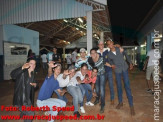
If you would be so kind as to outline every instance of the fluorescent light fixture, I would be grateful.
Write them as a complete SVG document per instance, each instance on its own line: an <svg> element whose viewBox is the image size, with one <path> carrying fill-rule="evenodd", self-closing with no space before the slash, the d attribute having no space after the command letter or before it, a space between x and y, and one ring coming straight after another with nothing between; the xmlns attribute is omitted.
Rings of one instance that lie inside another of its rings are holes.
<svg viewBox="0 0 163 122"><path fill-rule="evenodd" d="M147 46L145 45L141 45L141 47Z"/></svg>
<svg viewBox="0 0 163 122"><path fill-rule="evenodd" d="M160 39L154 39L154 42L158 42L162 40Z"/></svg>
<svg viewBox="0 0 163 122"><path fill-rule="evenodd" d="M64 22L68 22L68 21L64 19Z"/></svg>
<svg viewBox="0 0 163 122"><path fill-rule="evenodd" d="M16 46L10 46L10 48L14 48Z"/></svg>
<svg viewBox="0 0 163 122"><path fill-rule="evenodd" d="M76 28L76 30L79 30L79 28Z"/></svg>
<svg viewBox="0 0 163 122"><path fill-rule="evenodd" d="M80 18L78 18L79 21L83 23L83 20Z"/></svg>

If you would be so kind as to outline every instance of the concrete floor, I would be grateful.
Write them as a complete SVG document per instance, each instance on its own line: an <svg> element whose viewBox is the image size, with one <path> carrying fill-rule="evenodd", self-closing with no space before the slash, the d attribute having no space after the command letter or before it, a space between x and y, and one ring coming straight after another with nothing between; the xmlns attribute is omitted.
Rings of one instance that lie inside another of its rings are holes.
<svg viewBox="0 0 163 122"><path fill-rule="evenodd" d="M117 92L115 80L114 76L115 100L115 106L110 106L110 95L108 85L108 81L106 84L106 100L105 112L99 115L104 115L105 117L103 121L106 122L154 122L154 117L153 113L154 109L154 103L153 105L154 100L154 96L151 94L146 92L147 88L146 89L145 72L140 71L135 68L132 72L131 70L129 74L130 79L130 83L133 95L134 100L134 104L136 115L133 117L131 117L127 98L124 90L123 88L124 93L123 97L124 101L124 105L122 109L118 110L115 109L115 107L116 106L118 102L117 97ZM10 81L3 81L5 82L0 82L0 105L11 106L12 104L14 88L14 82ZM80 114L83 115L92 115L97 116L97 114L99 114L100 107L101 106L97 105L93 107L88 107L84 106L86 111L86 114ZM163 115L160 113L163 113L163 95L162 93L160 97L160 101L159 110L160 108L159 122L163 122ZM41 72L37 74L36 78L40 83L40 87L45 77ZM19 112L11 112L0 111L0 115L19 115ZM72 101L72 97L67 93L66 96L70 102ZM73 115L73 112L68 111L63 113L66 115ZM73 122L78 121L76 120L63 120L63 122ZM40 115L39 114L43 115L45 113L43 112L35 112L36 115ZM163 87L163 83L161 80L160 84L160 88L162 91ZM35 95L35 101L37 100L38 90ZM41 122L45 122L45 120L40 120L38 121ZM90 120L88 121L91 122L95 122L95 120ZM77 120L83 122L83 121L87 121L89 120ZM56 97L55 93L52 97ZM38 120L34 120L34 122L37 122ZM95 100L93 97L92 102ZM2 121L0 118L0 122ZM12 121L14 120L9 120Z"/></svg>

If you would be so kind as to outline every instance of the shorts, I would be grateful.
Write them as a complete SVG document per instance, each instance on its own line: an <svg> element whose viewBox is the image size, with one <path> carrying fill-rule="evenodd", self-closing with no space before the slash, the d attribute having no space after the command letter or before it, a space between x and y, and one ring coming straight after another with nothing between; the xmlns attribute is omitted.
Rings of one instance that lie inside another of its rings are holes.
<svg viewBox="0 0 163 122"><path fill-rule="evenodd" d="M146 79L149 80L150 80L152 74L153 78L154 76L154 66L148 66L146 72Z"/></svg>

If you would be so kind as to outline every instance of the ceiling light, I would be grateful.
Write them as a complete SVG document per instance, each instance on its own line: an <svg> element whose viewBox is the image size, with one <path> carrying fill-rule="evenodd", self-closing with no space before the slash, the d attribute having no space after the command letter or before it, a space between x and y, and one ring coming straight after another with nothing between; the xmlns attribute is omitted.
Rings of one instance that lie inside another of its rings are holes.
<svg viewBox="0 0 163 122"><path fill-rule="evenodd" d="M83 31L79 31L82 33L83 33Z"/></svg>
<svg viewBox="0 0 163 122"><path fill-rule="evenodd" d="M64 19L64 22L68 22L68 21Z"/></svg>
<svg viewBox="0 0 163 122"><path fill-rule="evenodd" d="M83 20L80 18L78 18L79 21L83 23Z"/></svg>
<svg viewBox="0 0 163 122"><path fill-rule="evenodd" d="M154 42L158 42L162 40L160 39L154 39Z"/></svg>
<svg viewBox="0 0 163 122"><path fill-rule="evenodd" d="M76 30L79 30L79 28L76 28Z"/></svg>
<svg viewBox="0 0 163 122"><path fill-rule="evenodd" d="M70 42L67 43L70 44Z"/></svg>
<svg viewBox="0 0 163 122"><path fill-rule="evenodd" d="M137 50L137 47L135 47L135 50Z"/></svg>
<svg viewBox="0 0 163 122"><path fill-rule="evenodd" d="M15 46L10 46L10 48L15 48Z"/></svg>
<svg viewBox="0 0 163 122"><path fill-rule="evenodd" d="M64 39L63 42L66 42Z"/></svg>
<svg viewBox="0 0 163 122"><path fill-rule="evenodd" d="M141 45L141 47L147 46L145 45Z"/></svg>

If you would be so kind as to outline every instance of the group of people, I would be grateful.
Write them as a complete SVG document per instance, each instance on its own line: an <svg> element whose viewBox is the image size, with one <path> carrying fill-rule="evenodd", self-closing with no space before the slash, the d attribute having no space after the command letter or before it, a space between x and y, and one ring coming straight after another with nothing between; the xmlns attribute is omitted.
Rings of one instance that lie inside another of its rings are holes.
<svg viewBox="0 0 163 122"><path fill-rule="evenodd" d="M108 39L107 44L107 48L104 48L104 43L101 41L98 42L99 49L97 50L94 48L90 50L90 56L87 56L85 48L80 48L80 56L73 64L69 65L68 69L63 71L63 73L61 73L62 66L61 66L59 57L56 52L56 55L52 54L52 55L48 54L48 61L48 75L45 79L40 89L36 103L38 107L46 106L50 106L50 111L46 112L46 114L56 115L62 113L62 111L59 112L51 110L53 106L61 107L65 107L68 100L65 95L66 91L72 96L73 100L72 100L74 108L74 115L80 118L80 114L78 108L78 104L80 104L80 109L81 113L86 113L84 106L84 98L86 95L86 101L85 106L95 106L100 102L100 113L103 113L105 108L105 87L106 79L108 79L109 86L110 92L110 97L111 105L114 105L115 94L114 91L113 74L113 70L115 70L116 81L117 85L118 100L118 104L115 109L120 109L123 105L123 97L122 84L121 80L123 76L124 85L130 107L131 115L135 115L134 107L133 102L133 97L131 91L129 78L128 73L128 65L123 56L125 56L129 64L130 71L133 67L130 59L127 55L125 51L118 45L114 45L114 42ZM21 106L23 105L28 106L32 106L31 94L31 90L36 87L37 87L37 83L35 83L33 71L34 71L36 64L35 59L30 58L22 67L18 68L11 72L11 77L16 80L14 95L14 105L20 106L21 115L34 115L34 112L30 111L21 111ZM51 98L54 91L57 94L58 98ZM92 97L95 97L95 101L92 103ZM54 62L53 58L59 59ZM54 52L56 51L56 48L53 48Z"/></svg>

